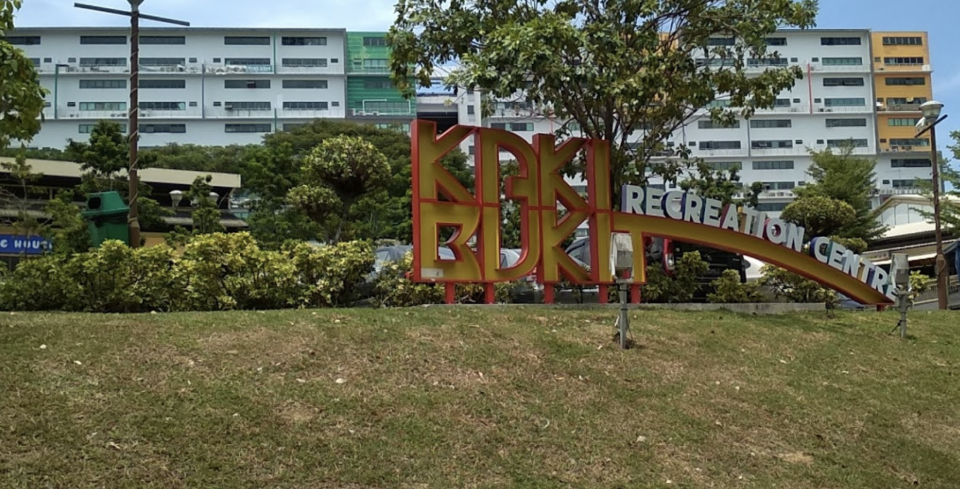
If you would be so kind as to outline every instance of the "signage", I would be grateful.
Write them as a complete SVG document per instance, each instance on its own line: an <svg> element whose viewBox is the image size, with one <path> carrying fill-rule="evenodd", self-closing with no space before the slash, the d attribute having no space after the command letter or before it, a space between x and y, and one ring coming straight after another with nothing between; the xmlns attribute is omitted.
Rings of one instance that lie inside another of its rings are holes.
<svg viewBox="0 0 960 489"><path fill-rule="evenodd" d="M0 254L40 254L49 249L50 245L49 241L41 237L33 236L27 238L23 236L4 234L0 234Z"/></svg>
<svg viewBox="0 0 960 489"><path fill-rule="evenodd" d="M434 122L417 120L412 125L413 222L413 280L420 282L486 284L486 302L493 302L493 283L517 280L533 273L544 287L546 303L553 301L553 286L565 278L574 283L600 286L600 299L606 298L606 287L615 283L608 253L596 250L610 250L613 233L628 234L633 249L631 282L636 288L645 281L644 237L658 236L748 255L792 271L838 291L863 304L891 304L895 298L895 287L886 271L827 238L815 237L807 244L804 229L751 208L732 206L685 191L670 191L627 185L622 188L621 211L614 211L611 202L609 147L607 141L570 137L557 146L554 135L535 134L532 144L515 134L503 130L457 125L438 136ZM511 268L500 268L501 199L513 200L520 213L521 257ZM475 189L466 189L438 163L443 156L471 137L475 151ZM591 254L588 270L574 262L560 246L583 222L588 222ZM588 193L585 198L563 179L560 171L578 157ZM501 182L500 152L510 153L519 166L519 174ZM454 252L455 259L440 259L437 249L445 244ZM441 244L439 237L444 228L454 231L451 239ZM453 301L452 287L447 287L447 301ZM467 245L475 239L476 251Z"/></svg>

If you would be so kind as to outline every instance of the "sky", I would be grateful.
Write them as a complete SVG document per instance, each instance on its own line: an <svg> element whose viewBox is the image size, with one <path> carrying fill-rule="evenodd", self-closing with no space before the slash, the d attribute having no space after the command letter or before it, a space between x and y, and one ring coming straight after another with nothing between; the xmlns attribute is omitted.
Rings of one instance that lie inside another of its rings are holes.
<svg viewBox="0 0 960 489"><path fill-rule="evenodd" d="M960 0L822 0L817 28L867 28L875 30L928 31L930 39L934 97L945 104L944 113L949 114L956 107L955 117L949 118L938 126L939 145L944 151L951 142L947 136L950 131L960 130L960 55L953 46L960 46L960 33L955 20L960 17ZM395 19L393 0L146 0L141 8L144 13L190 21L195 26L345 28L349 30L385 31ZM18 26L93 26L124 25L128 23L123 18L74 8L72 0L26 0L16 20ZM82 2L123 9L129 5L123 0L83 0Z"/></svg>

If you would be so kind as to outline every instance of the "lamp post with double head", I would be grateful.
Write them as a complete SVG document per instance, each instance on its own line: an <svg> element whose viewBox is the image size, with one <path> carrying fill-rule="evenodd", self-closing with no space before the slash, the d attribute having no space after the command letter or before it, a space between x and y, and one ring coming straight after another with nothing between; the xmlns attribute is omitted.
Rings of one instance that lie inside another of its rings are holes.
<svg viewBox="0 0 960 489"><path fill-rule="evenodd" d="M74 7L118 15L129 16L131 20L130 57L130 96L129 119L129 164L128 168L129 186L129 210L128 219L130 246L135 247L140 247L140 227L138 217L138 207L137 202L139 185L138 172L138 142L139 138L138 115L139 53L139 23L140 19L152 20L165 23L189 27L191 23L183 21L143 14L138 9L144 0L127 0L131 7L130 11L126 11L91 5L76 3Z"/></svg>
<svg viewBox="0 0 960 489"><path fill-rule="evenodd" d="M938 293L938 307L942 310L948 309L948 282L946 261L943 251L943 242L942 238L940 206L941 184L939 174L939 168L940 162L936 139L936 125L948 117L945 115L941 116L943 104L936 101L929 101L920 106L923 118L917 126L919 130L916 136L919 137L929 131L932 163L933 213L936 248L935 271Z"/></svg>

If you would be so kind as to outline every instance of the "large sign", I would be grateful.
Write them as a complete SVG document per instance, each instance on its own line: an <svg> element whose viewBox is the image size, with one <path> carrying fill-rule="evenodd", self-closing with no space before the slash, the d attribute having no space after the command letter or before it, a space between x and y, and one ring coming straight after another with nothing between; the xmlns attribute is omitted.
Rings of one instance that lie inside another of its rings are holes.
<svg viewBox="0 0 960 489"><path fill-rule="evenodd" d="M50 244L45 238L34 236L27 238L23 236L4 234L0 234L0 254L28 254L33 255L42 253L50 247Z"/></svg>
<svg viewBox="0 0 960 489"><path fill-rule="evenodd" d="M609 254L597 250L610 250L612 233L628 234L633 247L631 283L638 285L645 281L644 237L658 236L748 255L792 271L838 291L863 304L889 304L895 301L895 287L886 271L827 238L817 237L805 243L805 230L748 207L739 208L683 191L668 191L627 185L622 188L621 211L614 211L611 204L609 146L606 141L570 137L557 147L554 135L536 134L531 145L516 134L501 130L457 125L438 136L434 122L417 120L412 125L412 144L414 247L413 280L420 282L487 284L487 302L493 302L493 283L516 280L534 273L545 288L545 302L552 302L553 286L565 277L573 283L600 286L600 298L606 298L606 287L615 283ZM501 200L509 199L519 207L522 254L519 262L508 268L500 267ZM472 138L475 155L476 188L466 189L439 164L440 159L468 138ZM583 222L588 222L591 257L588 270L573 261L560 246ZM586 199L565 181L559 172L576 157L582 158L587 192ZM519 163L519 174L501 182L500 153L508 152ZM437 247L447 245L456 257L452 260L440 259ZM444 229L453 230L452 237L443 244L439 239ZM566 211L561 219L558 201ZM448 300L452 300L452 287L448 287ZM474 238L476 250L467 244Z"/></svg>

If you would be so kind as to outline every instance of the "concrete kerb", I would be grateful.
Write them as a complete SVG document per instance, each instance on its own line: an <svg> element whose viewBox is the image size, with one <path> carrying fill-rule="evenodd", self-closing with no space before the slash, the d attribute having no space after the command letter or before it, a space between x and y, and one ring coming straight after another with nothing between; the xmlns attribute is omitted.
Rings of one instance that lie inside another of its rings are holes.
<svg viewBox="0 0 960 489"><path fill-rule="evenodd" d="M737 304L687 303L680 304L628 304L628 310L664 310L687 311L727 311L740 314L763 315L774 315L794 313L822 312L826 311L826 303L759 303ZM483 308L540 308L578 310L618 310L621 304L554 304L550 305L538 304L494 304L488 305L478 304L430 305L422 307L441 307L445 308L454 307Z"/></svg>

